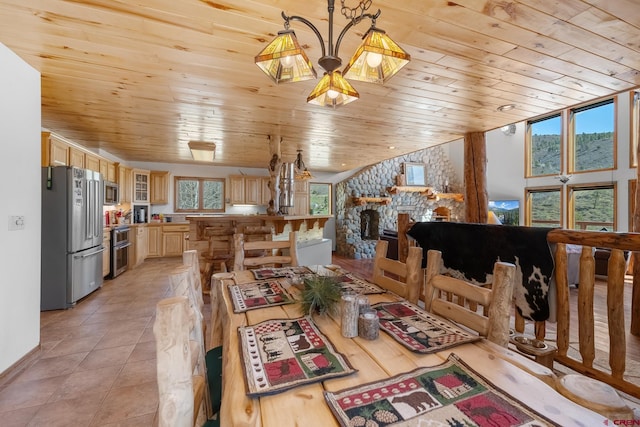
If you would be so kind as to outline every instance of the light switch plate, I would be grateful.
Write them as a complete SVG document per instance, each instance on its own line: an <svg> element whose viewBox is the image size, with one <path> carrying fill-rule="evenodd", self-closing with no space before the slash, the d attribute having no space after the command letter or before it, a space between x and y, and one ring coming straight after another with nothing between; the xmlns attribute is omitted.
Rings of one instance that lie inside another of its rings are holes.
<svg viewBox="0 0 640 427"><path fill-rule="evenodd" d="M24 230L25 226L25 217L21 215L15 216L17 215L11 215L13 216L9 216L8 227L8 231Z"/></svg>

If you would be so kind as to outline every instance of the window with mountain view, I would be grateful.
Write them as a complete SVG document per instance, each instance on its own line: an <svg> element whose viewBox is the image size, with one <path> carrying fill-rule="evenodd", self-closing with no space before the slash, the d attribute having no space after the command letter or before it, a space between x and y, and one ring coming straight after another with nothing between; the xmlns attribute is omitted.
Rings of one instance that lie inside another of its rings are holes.
<svg viewBox="0 0 640 427"><path fill-rule="evenodd" d="M310 211L311 215L329 215L332 213L331 198L331 183L309 183L310 205Z"/></svg>
<svg viewBox="0 0 640 427"><path fill-rule="evenodd" d="M615 149L615 101L611 99L571 110L571 131L569 137L570 144L569 173L616 168Z"/></svg>
<svg viewBox="0 0 640 427"><path fill-rule="evenodd" d="M561 197L562 191L561 187L549 187L547 188L530 188L526 189L525 209L526 209L525 221L527 226L548 227L562 227L562 210Z"/></svg>
<svg viewBox="0 0 640 427"><path fill-rule="evenodd" d="M562 149L561 139L562 131L562 126L561 113L556 115L533 121L528 122L527 134L525 142L528 162L526 175L530 177L559 174L561 171Z"/></svg>
<svg viewBox="0 0 640 427"><path fill-rule="evenodd" d="M581 186L577 185L568 187L570 196L569 203L569 216L570 228L574 229L596 231L615 231L616 193L614 184L607 184L603 185L597 185Z"/></svg>
<svg viewBox="0 0 640 427"><path fill-rule="evenodd" d="M175 212L224 212L224 179L212 178L175 177L174 184L175 202Z"/></svg>
<svg viewBox="0 0 640 427"><path fill-rule="evenodd" d="M631 133L630 156L630 167L633 168L638 165L637 160L637 152L638 146L640 139L640 91L633 91L631 94Z"/></svg>

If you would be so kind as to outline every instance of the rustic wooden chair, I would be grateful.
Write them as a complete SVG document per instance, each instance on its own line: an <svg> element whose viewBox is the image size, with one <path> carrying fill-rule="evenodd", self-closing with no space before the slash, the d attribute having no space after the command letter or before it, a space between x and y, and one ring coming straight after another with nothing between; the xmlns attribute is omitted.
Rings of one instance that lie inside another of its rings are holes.
<svg viewBox="0 0 640 427"><path fill-rule="evenodd" d="M374 261L372 281L379 286L400 296L417 305L423 282L423 278L421 265L422 261L422 249L418 247L410 247L408 251L408 256L405 263L387 258L388 242L383 240L379 240L376 245L376 251Z"/></svg>
<svg viewBox="0 0 640 427"><path fill-rule="evenodd" d="M203 395L204 403L202 407L204 414L197 413L205 419L209 419L219 410L221 397L221 348L214 348L207 351L205 342L206 330L206 324L201 310L202 294L197 288L192 266L183 266L175 269L170 276L170 285L173 296L186 296L189 304L190 323L190 342L197 344L197 351L192 351L192 360L194 364L194 372L207 379Z"/></svg>
<svg viewBox="0 0 640 427"><path fill-rule="evenodd" d="M234 236L234 271L243 270L248 267L271 266L280 266L285 265L298 266L297 245L297 232L289 232L289 240L246 241L243 233L236 233ZM262 254L259 256L250 256L251 253L255 253L257 251ZM286 255L281 252L284 250L289 250Z"/></svg>
<svg viewBox="0 0 640 427"><path fill-rule="evenodd" d="M493 276L494 280L491 289L475 285L469 282L440 274L442 262L442 252L435 250L429 250L427 254L427 265L425 275L425 288L423 298L426 310L451 320L472 330L504 348L509 344L509 327L515 271L515 265L502 262L495 262ZM439 290L462 297L467 304L454 302L447 299L441 299ZM477 304L483 307L482 312L478 312ZM475 310L469 307L468 302L476 303L472 305Z"/></svg>
<svg viewBox="0 0 640 427"><path fill-rule="evenodd" d="M203 233L208 240L208 247L206 252L202 255L204 263L202 284L205 291L210 290L210 285L211 275L217 272L224 272L228 271L233 255L233 236L236 230L233 224L227 224L223 223L217 226L206 227Z"/></svg>
<svg viewBox="0 0 640 427"><path fill-rule="evenodd" d="M198 304L200 311L202 312L204 308L203 292L202 287L202 280L199 263L198 250L187 250L183 252L183 265L189 267L191 272L193 284L195 291Z"/></svg>

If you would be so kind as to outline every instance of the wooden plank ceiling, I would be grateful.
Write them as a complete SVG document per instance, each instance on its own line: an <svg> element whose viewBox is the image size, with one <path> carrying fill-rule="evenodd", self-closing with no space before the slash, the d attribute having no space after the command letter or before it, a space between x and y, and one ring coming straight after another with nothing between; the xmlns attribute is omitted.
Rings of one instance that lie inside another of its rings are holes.
<svg viewBox="0 0 640 427"><path fill-rule="evenodd" d="M318 80L275 86L254 63L254 57L283 27L280 11L310 19L327 40L327 4L325 0L0 0L0 41L42 73L42 126L91 148L104 150L126 161L191 163L188 140L212 141L217 145L215 164L245 167L266 167L269 158L267 136L281 137L284 160L292 161L297 149L302 149L308 168L320 171L343 171L460 138L467 132L484 131L640 86L640 8L636 0L495 0L373 0L370 12L383 11L376 24L412 55L412 61L384 86L352 81L361 99L336 110L306 104L306 98ZM307 27L295 21L292 26L314 64L320 55L319 41ZM345 65L370 23L365 20L348 33L339 49ZM336 0L335 37L347 23ZM507 112L496 111L503 104L513 104L517 107ZM345 0L347 7L357 7L357 0Z"/></svg>

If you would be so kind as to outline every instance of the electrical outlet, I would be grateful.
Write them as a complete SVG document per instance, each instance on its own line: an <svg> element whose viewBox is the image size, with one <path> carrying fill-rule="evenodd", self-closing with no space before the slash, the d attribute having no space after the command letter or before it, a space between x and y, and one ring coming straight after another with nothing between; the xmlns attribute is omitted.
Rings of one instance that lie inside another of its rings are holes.
<svg viewBox="0 0 640 427"><path fill-rule="evenodd" d="M13 215L15 216L9 216L8 227L8 231L24 230L25 226L25 217L20 215L21 216L17 216Z"/></svg>

